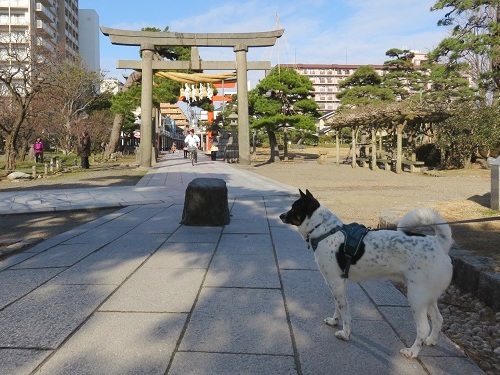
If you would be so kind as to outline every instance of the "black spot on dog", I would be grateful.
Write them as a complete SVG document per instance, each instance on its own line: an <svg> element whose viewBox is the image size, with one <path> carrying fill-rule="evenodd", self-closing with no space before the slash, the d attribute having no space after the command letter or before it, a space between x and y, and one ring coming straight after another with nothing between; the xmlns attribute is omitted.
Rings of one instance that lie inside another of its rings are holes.
<svg viewBox="0 0 500 375"><path fill-rule="evenodd" d="M344 249L344 244L341 244L336 254L337 263L342 270L344 270L346 265L346 255ZM365 244L366 243L362 242L359 247L358 251L354 257L352 257L351 261L351 265L355 265L360 258L364 255L365 251Z"/></svg>

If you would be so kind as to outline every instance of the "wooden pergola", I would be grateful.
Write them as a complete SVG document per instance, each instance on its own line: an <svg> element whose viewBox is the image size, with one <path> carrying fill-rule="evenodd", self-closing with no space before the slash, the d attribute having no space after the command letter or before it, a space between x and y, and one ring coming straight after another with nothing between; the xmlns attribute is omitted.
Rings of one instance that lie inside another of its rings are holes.
<svg viewBox="0 0 500 375"><path fill-rule="evenodd" d="M414 128L423 124L433 124L440 123L446 119L451 115L446 110L427 106L418 105L413 108L408 103L396 102L394 103L379 105L371 105L345 110L332 118L326 125L335 130L336 144L336 163L340 163L339 151L340 145L339 133L342 128L351 128L352 132L352 149L353 151L351 165L357 167L356 154L356 141L360 130L365 129L369 135L369 156L371 170L377 170L377 132L385 130L389 132L396 132L397 142L395 156L395 169L396 173L402 173L403 151L403 136L406 128ZM382 154L382 143L380 140L379 145L379 154Z"/></svg>

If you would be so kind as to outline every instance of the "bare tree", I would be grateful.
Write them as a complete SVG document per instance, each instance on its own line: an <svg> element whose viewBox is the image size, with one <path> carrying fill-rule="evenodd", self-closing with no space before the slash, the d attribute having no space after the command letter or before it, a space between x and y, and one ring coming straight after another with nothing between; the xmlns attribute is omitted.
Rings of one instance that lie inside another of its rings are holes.
<svg viewBox="0 0 500 375"><path fill-rule="evenodd" d="M55 140L58 146L64 154L68 154L75 149L78 132L78 126L88 115L87 111L97 98L97 91L101 79L100 74L86 67L81 60L82 59L62 59L58 66L58 72L54 75L44 91L46 99L50 100L52 111L60 121L56 122L52 121L51 127L51 131L57 130L58 136Z"/></svg>
<svg viewBox="0 0 500 375"><path fill-rule="evenodd" d="M0 69L0 98L3 115L0 124L0 130L5 138L5 169L9 171L14 170L17 153L17 146L20 129L30 112L31 104L35 97L40 94L44 85L47 81L47 74L44 73L45 67L50 66L50 57L45 49L31 46L28 42L29 35L10 33L0 39L0 50L1 54Z"/></svg>

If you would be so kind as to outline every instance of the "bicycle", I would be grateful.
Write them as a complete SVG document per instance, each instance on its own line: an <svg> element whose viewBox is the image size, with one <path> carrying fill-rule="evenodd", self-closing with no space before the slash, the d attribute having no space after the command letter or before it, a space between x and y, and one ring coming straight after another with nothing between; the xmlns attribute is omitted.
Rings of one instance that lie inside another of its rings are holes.
<svg viewBox="0 0 500 375"><path fill-rule="evenodd" d="M193 146L189 146L191 147L188 147L188 151L190 156L191 164L194 166L195 163L197 163L197 148Z"/></svg>

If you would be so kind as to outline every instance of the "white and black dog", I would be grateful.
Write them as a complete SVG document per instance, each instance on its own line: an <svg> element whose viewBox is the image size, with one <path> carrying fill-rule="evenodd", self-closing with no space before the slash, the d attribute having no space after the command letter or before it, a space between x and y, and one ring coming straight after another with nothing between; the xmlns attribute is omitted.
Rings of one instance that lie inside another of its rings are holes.
<svg viewBox="0 0 500 375"><path fill-rule="evenodd" d="M345 226L339 218L318 202L308 190L304 193L299 189L300 196L289 211L280 215L280 219L285 223L297 226L300 234L313 248L315 259L321 273L332 291L336 306L334 316L325 319L325 323L331 326L339 324L339 315L344 325L335 335L339 339L348 340L351 332L351 317L346 297L346 278L356 281L384 278L407 283L407 297L415 319L417 334L413 345L400 351L404 357L416 358L423 344L435 345L442 327L443 319L438 309L437 300L448 286L452 277L452 264L448 253L452 243L451 229L436 211L428 208L418 208L407 213L398 224L398 230L369 230L362 226L352 225ZM409 227L430 226L435 230L435 236L413 235L405 232ZM430 331L428 315L433 325Z"/></svg>

